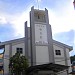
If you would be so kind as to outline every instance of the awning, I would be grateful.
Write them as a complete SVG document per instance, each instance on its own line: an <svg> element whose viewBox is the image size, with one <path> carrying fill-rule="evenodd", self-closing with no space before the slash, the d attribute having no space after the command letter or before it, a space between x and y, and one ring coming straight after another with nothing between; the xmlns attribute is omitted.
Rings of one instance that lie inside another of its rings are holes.
<svg viewBox="0 0 75 75"><path fill-rule="evenodd" d="M75 72L71 72L68 74L75 74Z"/></svg>
<svg viewBox="0 0 75 75"><path fill-rule="evenodd" d="M27 73L29 73L37 71L49 71L47 70L52 71L56 73L61 71L66 70L70 67L68 66L58 64L50 63L49 64L45 64L39 65L31 66L27 69Z"/></svg>

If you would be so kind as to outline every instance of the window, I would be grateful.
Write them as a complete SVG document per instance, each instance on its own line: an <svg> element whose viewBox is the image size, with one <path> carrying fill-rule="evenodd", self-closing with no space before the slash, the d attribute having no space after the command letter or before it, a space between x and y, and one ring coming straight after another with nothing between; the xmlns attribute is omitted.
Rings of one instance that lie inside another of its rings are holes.
<svg viewBox="0 0 75 75"><path fill-rule="evenodd" d="M21 53L22 55L23 51L23 48L16 48L16 52L19 53Z"/></svg>
<svg viewBox="0 0 75 75"><path fill-rule="evenodd" d="M57 55L61 55L61 51L59 50L55 50L55 54Z"/></svg>

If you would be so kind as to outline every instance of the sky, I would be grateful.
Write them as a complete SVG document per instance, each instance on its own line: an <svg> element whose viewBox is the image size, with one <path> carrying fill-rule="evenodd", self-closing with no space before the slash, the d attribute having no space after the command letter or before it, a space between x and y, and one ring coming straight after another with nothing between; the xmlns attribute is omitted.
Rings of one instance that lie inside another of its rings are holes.
<svg viewBox="0 0 75 75"><path fill-rule="evenodd" d="M43 11L46 7L48 10L49 18L49 22L52 27L52 33L53 39L68 45L73 46L73 51L70 52L70 55L75 55L75 12L73 4L73 0L0 0L0 41L2 42L10 40L17 39L23 37L24 37L24 22L27 21L28 21L28 27L29 25L29 11L30 11L32 6L34 6L35 10L36 8L37 10L39 5L39 9L43 9Z"/></svg>

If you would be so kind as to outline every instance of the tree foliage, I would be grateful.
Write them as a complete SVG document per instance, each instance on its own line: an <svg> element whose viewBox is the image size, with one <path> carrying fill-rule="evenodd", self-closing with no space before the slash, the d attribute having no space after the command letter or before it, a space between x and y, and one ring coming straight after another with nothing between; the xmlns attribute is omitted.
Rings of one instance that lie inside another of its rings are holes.
<svg viewBox="0 0 75 75"><path fill-rule="evenodd" d="M75 55L70 57L71 63L74 61L75 61Z"/></svg>
<svg viewBox="0 0 75 75"><path fill-rule="evenodd" d="M25 74L26 70L28 67L29 66L28 61L25 56L21 56L19 55L21 54L17 53L15 55L10 58L10 62L9 66L11 73L14 73L16 75L20 75L22 74L20 73Z"/></svg>

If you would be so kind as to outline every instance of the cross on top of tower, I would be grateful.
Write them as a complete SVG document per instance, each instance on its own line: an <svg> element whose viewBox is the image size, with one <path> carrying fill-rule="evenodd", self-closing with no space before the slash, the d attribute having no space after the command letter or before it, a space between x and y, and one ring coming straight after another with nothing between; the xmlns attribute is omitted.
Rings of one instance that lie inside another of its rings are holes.
<svg viewBox="0 0 75 75"><path fill-rule="evenodd" d="M39 11L39 0L37 0L38 9Z"/></svg>

